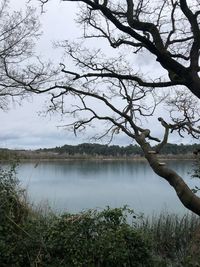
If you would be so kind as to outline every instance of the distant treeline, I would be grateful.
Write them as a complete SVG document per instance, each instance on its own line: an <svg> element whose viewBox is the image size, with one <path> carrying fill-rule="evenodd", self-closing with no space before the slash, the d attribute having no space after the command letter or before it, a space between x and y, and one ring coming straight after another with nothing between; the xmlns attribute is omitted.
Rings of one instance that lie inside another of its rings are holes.
<svg viewBox="0 0 200 267"><path fill-rule="evenodd" d="M37 150L20 150L0 149L0 160L10 161L18 159L23 159L27 160L36 159L76 159L109 158L138 158L143 157L143 153L140 147L136 145L121 146L115 145L104 145L98 144L85 143L77 145L65 145L60 147L39 149ZM176 158L176 154L180 158L190 158L191 154L200 149L200 145L196 144L189 145L185 145L167 144L163 149L160 154L167 157Z"/></svg>
<svg viewBox="0 0 200 267"><path fill-rule="evenodd" d="M74 145L64 145L64 146L47 149L41 149L37 151L47 152L51 152L59 154L77 155L108 156L118 156L116 157L132 156L136 155L140 156L144 155L140 147L136 145L121 146L115 145L103 145L99 144L83 143L84 144ZM171 144L167 144L163 149L160 154L169 155L176 155L192 153L198 149L200 148L200 145L196 144L188 145L179 144L181 145Z"/></svg>

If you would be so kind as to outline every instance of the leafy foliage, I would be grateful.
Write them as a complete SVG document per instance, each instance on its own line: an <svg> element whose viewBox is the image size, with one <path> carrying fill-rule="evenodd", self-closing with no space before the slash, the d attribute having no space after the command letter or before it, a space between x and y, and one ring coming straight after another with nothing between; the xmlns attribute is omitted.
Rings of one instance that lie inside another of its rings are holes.
<svg viewBox="0 0 200 267"><path fill-rule="evenodd" d="M65 266L105 266L113 267L117 266L121 267L126 266L152 266L151 249L150 241L145 237L141 231L127 224L124 212L127 212L126 208L124 209L112 209L108 208L102 212L92 211L88 211L77 215L64 214L53 223L48 234L48 243L50 246L48 250L51 256L51 258L59 262L59 258L68 264Z"/></svg>
<svg viewBox="0 0 200 267"><path fill-rule="evenodd" d="M198 156L197 155L196 161L195 161L192 175L193 178L200 178L200 157Z"/></svg>
<svg viewBox="0 0 200 267"><path fill-rule="evenodd" d="M26 208L23 204L23 191L19 188L18 184L18 180L16 179L15 172L15 165L8 170L0 169L0 213L1 222L0 225L0 259L1 265L12 264L16 264L16 258L20 257L21 253L19 245L21 241L20 234L21 229L20 229L23 224L28 212Z"/></svg>
<svg viewBox="0 0 200 267"><path fill-rule="evenodd" d="M193 163L193 168L190 174L191 176L191 178L200 179L200 158L198 152L195 159L195 161ZM195 193L198 193L200 190L199 186L195 185L195 187L191 190Z"/></svg>
<svg viewBox="0 0 200 267"><path fill-rule="evenodd" d="M27 202L25 191L21 189L19 182L16 176L16 164L7 169L0 168L0 219L1 217L0 226L0 266L11 266L16 267L21 266L32 266L31 261L35 261L39 257L40 251L42 247L42 238L43 232L46 228L47 221L42 215L32 210L31 206Z"/></svg>

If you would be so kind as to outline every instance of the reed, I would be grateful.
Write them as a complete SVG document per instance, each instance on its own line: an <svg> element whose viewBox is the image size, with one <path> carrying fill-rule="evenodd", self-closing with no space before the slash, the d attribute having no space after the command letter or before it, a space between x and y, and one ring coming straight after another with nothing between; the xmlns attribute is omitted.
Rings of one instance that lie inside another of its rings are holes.
<svg viewBox="0 0 200 267"><path fill-rule="evenodd" d="M198 231L200 234L200 218L193 214L189 213L182 216L175 214L171 214L166 211L157 216L153 216L142 220L141 224L139 226L145 233L150 235L152 240L153 248L153 253L157 259L159 259L166 264L165 266L188 266L190 265L185 265L192 252L191 250L195 241L194 239Z"/></svg>

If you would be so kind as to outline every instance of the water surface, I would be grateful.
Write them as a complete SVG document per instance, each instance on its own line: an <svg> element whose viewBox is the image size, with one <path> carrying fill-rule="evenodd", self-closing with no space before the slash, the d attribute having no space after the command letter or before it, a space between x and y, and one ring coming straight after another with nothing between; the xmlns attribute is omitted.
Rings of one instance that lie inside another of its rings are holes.
<svg viewBox="0 0 200 267"><path fill-rule="evenodd" d="M172 187L164 180L153 173L153 172L145 161L58 161L52 162L41 162L36 167L35 163L24 163L19 166L18 171L18 176L23 186L27 188L29 198L35 203L39 203L48 201L53 210L62 211L78 212L82 210L92 208L119 207L127 204L137 212L141 212L147 214L158 213L162 210L167 210L170 212L176 212L181 214L186 212L186 210L179 201ZM167 163L173 168L193 187L197 182L189 178L189 173L192 167L192 162L188 161L172 161Z"/></svg>

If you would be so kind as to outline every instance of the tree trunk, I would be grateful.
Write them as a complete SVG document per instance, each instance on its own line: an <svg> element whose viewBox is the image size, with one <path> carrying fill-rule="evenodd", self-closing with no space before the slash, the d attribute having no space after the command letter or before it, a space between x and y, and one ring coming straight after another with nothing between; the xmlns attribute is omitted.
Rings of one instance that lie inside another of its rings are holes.
<svg viewBox="0 0 200 267"><path fill-rule="evenodd" d="M152 149L149 143L147 143L143 137L140 136L136 138L136 140L141 147L144 153L145 157L149 163L154 172L158 175L166 180L173 187L176 192L177 195L184 206L196 214L200 216L200 198L193 193L192 191L184 181L182 177L180 177L177 173L160 162L159 158L156 154L152 153Z"/></svg>
<svg viewBox="0 0 200 267"><path fill-rule="evenodd" d="M190 83L190 80L189 80L187 85L186 85L195 96L200 99L200 79L198 75L199 74L194 74L193 73L192 78Z"/></svg>

